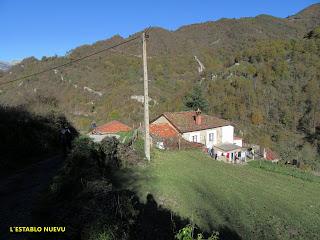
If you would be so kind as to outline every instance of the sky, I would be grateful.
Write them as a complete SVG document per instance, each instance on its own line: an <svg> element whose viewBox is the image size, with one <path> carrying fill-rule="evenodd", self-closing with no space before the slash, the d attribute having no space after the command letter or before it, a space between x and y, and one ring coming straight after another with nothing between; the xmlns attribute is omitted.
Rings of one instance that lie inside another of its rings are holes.
<svg viewBox="0 0 320 240"><path fill-rule="evenodd" d="M217 20L221 18L235 18L255 16L261 14L267 14L279 17L285 17L295 14L307 6L320 1L308 0L190 0L160 0L156 1L138 0L116 0L110 1L102 0L7 0L0 0L0 61L20 60L32 56L39 58L43 56L63 55L68 51L84 44L91 44L97 41L109 38L117 34L126 37L149 26L157 26L172 30L188 24Z"/></svg>

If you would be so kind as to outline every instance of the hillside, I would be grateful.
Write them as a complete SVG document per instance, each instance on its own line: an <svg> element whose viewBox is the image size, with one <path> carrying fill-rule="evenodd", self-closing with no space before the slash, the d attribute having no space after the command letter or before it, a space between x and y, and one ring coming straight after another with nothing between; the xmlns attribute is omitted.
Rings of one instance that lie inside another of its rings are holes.
<svg viewBox="0 0 320 240"><path fill-rule="evenodd" d="M156 151L151 165L143 168L138 167L119 175L121 184L137 192L141 200L146 198L148 194L152 194L158 205L170 209L183 218L188 218L199 227L208 231L217 230L221 233L221 239L305 239L318 239L318 228L320 224L319 181L308 181L293 177L265 171L248 165L242 166L237 166L215 161L199 151L190 151L168 152Z"/></svg>
<svg viewBox="0 0 320 240"><path fill-rule="evenodd" d="M19 61L12 61L10 62L0 61L0 73L5 71L7 71L13 66L19 63Z"/></svg>
<svg viewBox="0 0 320 240"><path fill-rule="evenodd" d="M10 69L11 65L9 63L0 61L0 71L6 71Z"/></svg>
<svg viewBox="0 0 320 240"><path fill-rule="evenodd" d="M320 139L317 126L319 125L319 88L320 40L316 38L303 38L320 24L320 4L315 4L293 16L283 19L261 14L253 18L227 19L185 26L173 31L155 27L150 30L148 45L151 104L151 118L164 111L175 111L184 109L183 98L196 84L200 84L205 96L209 102L208 113L222 116L235 122L241 128L245 140L271 147L281 152L282 156L289 159L297 155L314 168L320 166L317 162ZM142 104L133 98L143 94L141 58L141 41L135 41L108 53L104 53L71 66L8 85L0 86L0 103L7 105L25 105L29 110L44 113L52 111L65 113L78 129L86 132L89 128L90 124L94 119L99 124L112 119L120 119L125 122L136 125L143 120L143 111ZM9 72L4 73L0 81L6 81L61 64L125 40L117 35L110 39L79 47L62 57L44 57L40 60L31 57L12 67ZM198 71L199 64L195 57L206 67L203 72Z"/></svg>

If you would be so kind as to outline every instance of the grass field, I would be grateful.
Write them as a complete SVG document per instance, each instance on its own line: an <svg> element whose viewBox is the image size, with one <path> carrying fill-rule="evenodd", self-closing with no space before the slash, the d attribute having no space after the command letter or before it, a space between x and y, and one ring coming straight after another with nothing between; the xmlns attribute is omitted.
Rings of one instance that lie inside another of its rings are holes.
<svg viewBox="0 0 320 240"><path fill-rule="evenodd" d="M215 161L199 151L155 151L151 164L144 167L137 167L123 174L122 183L136 192L143 201L149 193L153 195L157 203L177 213L182 217L191 219L196 224L204 230L221 229L227 228L235 232L242 239L320 239L320 183L273 172L248 165L233 165Z"/></svg>
<svg viewBox="0 0 320 240"><path fill-rule="evenodd" d="M259 168L268 171L277 173L294 177L313 182L317 182L320 183L320 177L316 175L308 170L303 170L291 165L285 165L280 163L278 164L263 160L259 161L253 161L249 162L249 165L253 167Z"/></svg>

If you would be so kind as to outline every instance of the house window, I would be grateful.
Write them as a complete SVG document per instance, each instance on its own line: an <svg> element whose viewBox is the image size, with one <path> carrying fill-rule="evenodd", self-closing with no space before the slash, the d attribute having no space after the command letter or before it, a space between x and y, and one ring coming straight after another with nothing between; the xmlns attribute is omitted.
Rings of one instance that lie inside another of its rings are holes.
<svg viewBox="0 0 320 240"><path fill-rule="evenodd" d="M197 142L197 135L193 135L192 138L192 142Z"/></svg>
<svg viewBox="0 0 320 240"><path fill-rule="evenodd" d="M209 141L212 141L210 142L214 141L214 133L209 133Z"/></svg>

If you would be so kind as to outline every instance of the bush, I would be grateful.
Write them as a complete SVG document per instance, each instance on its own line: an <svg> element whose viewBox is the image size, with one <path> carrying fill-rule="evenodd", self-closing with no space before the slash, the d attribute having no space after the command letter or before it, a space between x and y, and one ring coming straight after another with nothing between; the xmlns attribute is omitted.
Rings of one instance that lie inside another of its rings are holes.
<svg viewBox="0 0 320 240"><path fill-rule="evenodd" d="M101 151L105 154L105 165L108 165L112 170L120 168L121 164L119 163L117 155L119 142L115 137L105 137L101 142L100 147Z"/></svg>
<svg viewBox="0 0 320 240"><path fill-rule="evenodd" d="M125 190L121 191L115 191L111 182L110 171L114 167L112 159L117 159L116 155L118 142L112 138L105 139L101 145L95 143L86 136L82 136L74 140L73 144L73 148L66 160L64 166L55 178L48 191L41 202L41 211L36 214L39 223L55 225L64 223L69 231L66 232L64 238L73 239L88 239L122 239L129 231L130 225L136 214L132 204L133 193ZM74 218L74 212L78 214Z"/></svg>
<svg viewBox="0 0 320 240"><path fill-rule="evenodd" d="M108 229L106 230L103 229L102 231L100 230L96 230L96 229L90 232L88 240L112 240L114 239L112 235L112 232L109 230Z"/></svg>
<svg viewBox="0 0 320 240"><path fill-rule="evenodd" d="M179 230L175 237L178 240L203 240L205 239L203 235L203 233L198 233L196 238L193 237L195 228L191 225L187 225L187 226ZM209 238L206 239L208 240L219 240L219 233L217 232L213 232Z"/></svg>
<svg viewBox="0 0 320 240"><path fill-rule="evenodd" d="M104 174L106 170L101 159L101 154L99 151L99 147L89 138L84 136L80 136L74 140L73 144L73 148L68 156L62 169L59 175L55 177L53 182L50 188L55 197L66 196L71 196L76 193L82 190L88 182L93 180L97 178L101 178Z"/></svg>

